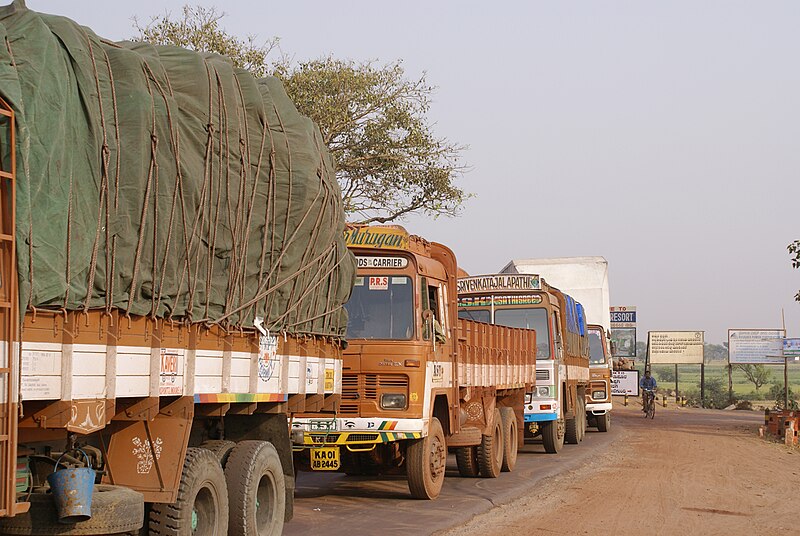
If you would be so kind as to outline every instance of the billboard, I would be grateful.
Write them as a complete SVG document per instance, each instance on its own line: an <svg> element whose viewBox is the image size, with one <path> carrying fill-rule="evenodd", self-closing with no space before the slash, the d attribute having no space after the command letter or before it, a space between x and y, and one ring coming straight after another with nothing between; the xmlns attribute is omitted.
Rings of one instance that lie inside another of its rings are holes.
<svg viewBox="0 0 800 536"><path fill-rule="evenodd" d="M784 347L784 330L780 329L728 329L729 353L729 363L734 364L780 364L784 363L783 351Z"/></svg>
<svg viewBox="0 0 800 536"><path fill-rule="evenodd" d="M648 344L649 360L651 364L702 364L704 356L704 331L649 331L648 336Z"/></svg>
<svg viewBox="0 0 800 536"><path fill-rule="evenodd" d="M639 370L633 370L625 371L621 370L612 371L611 382L611 387L612 395L621 396L626 394L634 396L639 396Z"/></svg>
<svg viewBox="0 0 800 536"><path fill-rule="evenodd" d="M784 338L783 341L783 348L784 358L788 359L791 358L797 359L800 358L800 338Z"/></svg>
<svg viewBox="0 0 800 536"><path fill-rule="evenodd" d="M610 319L612 347L612 357L632 358L636 357L636 306L618 306L616 307L610 307Z"/></svg>
<svg viewBox="0 0 800 536"><path fill-rule="evenodd" d="M630 328L612 328L611 333L611 337L613 352L613 357L634 358L636 357L636 327Z"/></svg>

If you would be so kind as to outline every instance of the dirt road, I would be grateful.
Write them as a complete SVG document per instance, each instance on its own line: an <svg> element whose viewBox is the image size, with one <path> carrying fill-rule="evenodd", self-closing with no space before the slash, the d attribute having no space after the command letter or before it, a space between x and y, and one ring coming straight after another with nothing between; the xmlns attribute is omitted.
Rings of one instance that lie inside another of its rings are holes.
<svg viewBox="0 0 800 536"><path fill-rule="evenodd" d="M798 533L796 498L800 485L800 451L760 439L755 435L759 414L659 407L654 421L642 419L641 405L615 409L615 426L623 430L611 447L599 457L572 470L546 480L519 499L476 517L469 523L439 534L450 536L461 535L527 535L571 534L736 535Z"/></svg>

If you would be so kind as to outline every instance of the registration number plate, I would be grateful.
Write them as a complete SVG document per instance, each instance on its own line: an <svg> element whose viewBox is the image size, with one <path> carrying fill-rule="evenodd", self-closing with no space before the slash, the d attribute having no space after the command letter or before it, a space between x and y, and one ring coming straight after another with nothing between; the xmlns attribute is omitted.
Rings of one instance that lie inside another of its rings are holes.
<svg viewBox="0 0 800 536"><path fill-rule="evenodd" d="M310 449L311 463L311 470L338 470L340 466L340 453L338 447L326 447L322 448Z"/></svg>

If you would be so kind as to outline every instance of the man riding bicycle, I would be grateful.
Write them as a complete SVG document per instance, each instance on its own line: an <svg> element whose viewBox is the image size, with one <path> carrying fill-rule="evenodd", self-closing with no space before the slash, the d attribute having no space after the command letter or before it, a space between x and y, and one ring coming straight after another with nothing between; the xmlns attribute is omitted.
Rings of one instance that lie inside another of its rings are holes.
<svg viewBox="0 0 800 536"><path fill-rule="evenodd" d="M652 377L649 369L646 369L644 375L640 380L639 385L642 392L642 411L647 412L647 404L649 400L654 400L657 383L654 377Z"/></svg>

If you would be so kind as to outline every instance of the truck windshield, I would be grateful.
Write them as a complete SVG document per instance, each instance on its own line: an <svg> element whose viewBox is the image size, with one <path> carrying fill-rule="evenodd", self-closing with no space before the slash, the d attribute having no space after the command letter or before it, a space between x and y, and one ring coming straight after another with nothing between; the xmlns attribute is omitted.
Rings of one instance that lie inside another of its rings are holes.
<svg viewBox="0 0 800 536"><path fill-rule="evenodd" d="M491 323L491 314L489 310L460 310L458 314L459 318L480 322Z"/></svg>
<svg viewBox="0 0 800 536"><path fill-rule="evenodd" d="M537 359L550 359L550 340L548 326L548 317L547 310L543 308L516 308L514 309L496 309L494 314L495 318L494 324L510 327L533 329L536 331L537 352Z"/></svg>
<svg viewBox="0 0 800 536"><path fill-rule="evenodd" d="M606 360L603 348L602 336L600 331L592 329L593 330L589 330L590 356L590 364L604 364Z"/></svg>
<svg viewBox="0 0 800 536"><path fill-rule="evenodd" d="M406 276L366 276L357 278L350 298L345 307L349 316L347 332L347 339L354 339L410 340L414 334L413 291L411 279Z"/></svg>

